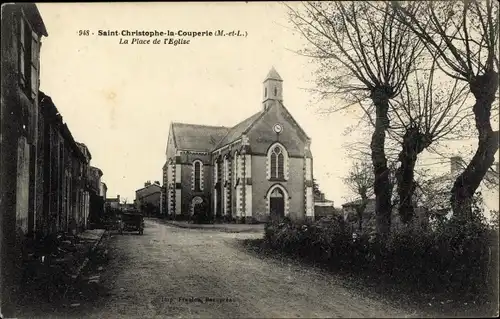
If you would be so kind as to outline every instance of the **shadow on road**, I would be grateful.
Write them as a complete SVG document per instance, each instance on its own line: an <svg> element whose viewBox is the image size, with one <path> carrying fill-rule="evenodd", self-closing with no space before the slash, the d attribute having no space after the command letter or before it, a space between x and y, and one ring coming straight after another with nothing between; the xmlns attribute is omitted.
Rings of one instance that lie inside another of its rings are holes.
<svg viewBox="0 0 500 319"><path fill-rule="evenodd" d="M378 274L367 273L346 269L342 269L334 268L328 265L318 263L297 257L294 257L272 250L266 246L263 239L238 239L234 244L235 247L252 255L258 258L275 260L328 272L331 276L339 279L343 286L356 291L362 295L375 299L382 300L386 300L421 317L490 317L499 310L494 306L499 302L483 300L482 305L474 301L468 301L461 299L461 296L452 296L445 294L431 293L421 291L401 282L397 282L392 278Z"/></svg>
<svg viewBox="0 0 500 319"><path fill-rule="evenodd" d="M32 282L22 288L18 295L17 317L22 318L45 317L50 314L57 317L86 317L86 311L90 307L94 308L104 305L109 294L108 290L100 283L99 274L106 266L109 260L108 252L106 248L106 244L107 240L103 238L102 242L92 254L87 267L77 279L64 285L48 281Z"/></svg>

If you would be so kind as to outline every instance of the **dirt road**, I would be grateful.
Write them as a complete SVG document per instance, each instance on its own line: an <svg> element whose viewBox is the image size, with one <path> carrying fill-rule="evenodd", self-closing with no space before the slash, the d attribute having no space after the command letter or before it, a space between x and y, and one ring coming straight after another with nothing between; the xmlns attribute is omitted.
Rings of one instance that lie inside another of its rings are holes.
<svg viewBox="0 0 500 319"><path fill-rule="evenodd" d="M100 276L102 284L109 289L109 295L103 304L87 315L94 317L140 317L145 318L160 317L289 317L402 317L405 313L380 302L363 298L331 281L328 277L314 270L253 257L233 245L235 238L257 237L261 234L233 234L191 229L180 229L148 221L144 236L134 235L114 236L110 241L110 262Z"/></svg>
<svg viewBox="0 0 500 319"><path fill-rule="evenodd" d="M66 305L50 311L54 317L106 318L163 318L167 317L184 318L200 317L219 318L250 317L254 318L305 317L406 317L407 313L379 300L371 299L343 286L341 281L321 271L272 259L259 258L234 245L238 238L259 237L263 234L249 233L226 233L210 230L175 228L148 219L144 235L132 234L114 235L106 240L107 262L101 265L95 265L86 276L86 286L60 303ZM41 307L32 315L49 315Z"/></svg>

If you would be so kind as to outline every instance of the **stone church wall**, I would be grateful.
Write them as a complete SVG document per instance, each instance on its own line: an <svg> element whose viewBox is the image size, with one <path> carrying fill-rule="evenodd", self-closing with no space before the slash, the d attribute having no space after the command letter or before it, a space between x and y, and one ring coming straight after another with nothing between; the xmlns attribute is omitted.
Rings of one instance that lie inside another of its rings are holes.
<svg viewBox="0 0 500 319"><path fill-rule="evenodd" d="M253 217L260 221L264 221L268 215L268 211L266 195L270 187L278 182L267 180L266 172L267 158L264 156L252 156L252 173L253 195ZM304 205L304 176L303 171L304 159L293 157L289 159L289 180L284 182L279 182L287 191L290 198L289 201L289 208L290 218L297 219L301 218L305 216Z"/></svg>
<svg viewBox="0 0 500 319"><path fill-rule="evenodd" d="M183 159L181 166L181 191L182 189L181 198L182 198L181 209L182 214L189 214L191 210L191 204L192 200L195 196L199 196L205 199L209 205L210 201L210 197L212 184L212 167L210 164L210 159L209 155L185 155L180 157ZM193 161L200 159L203 163L202 181L203 189L200 193L193 190L192 191L193 166Z"/></svg>

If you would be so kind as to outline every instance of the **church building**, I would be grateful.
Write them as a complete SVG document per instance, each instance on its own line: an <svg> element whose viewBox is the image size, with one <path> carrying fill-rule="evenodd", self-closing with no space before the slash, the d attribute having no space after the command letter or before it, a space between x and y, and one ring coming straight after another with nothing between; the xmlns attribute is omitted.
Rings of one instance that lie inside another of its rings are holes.
<svg viewBox="0 0 500 319"><path fill-rule="evenodd" d="M311 140L283 104L283 80L273 67L263 82L263 100L258 112L232 127L171 123L166 150L166 162L163 168L164 213L175 219L181 219L193 214L197 204L205 203L210 209L213 218L227 216L239 219L244 216L246 220L265 221L270 215L287 216L293 219L314 218L314 211L312 154L310 150Z"/></svg>

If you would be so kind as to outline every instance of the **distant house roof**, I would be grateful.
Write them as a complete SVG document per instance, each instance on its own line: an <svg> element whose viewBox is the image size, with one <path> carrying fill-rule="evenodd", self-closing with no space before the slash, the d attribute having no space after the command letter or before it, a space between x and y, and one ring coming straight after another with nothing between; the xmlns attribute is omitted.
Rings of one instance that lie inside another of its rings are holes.
<svg viewBox="0 0 500 319"><path fill-rule="evenodd" d="M362 201L363 200L360 199L353 201L342 204L342 207L353 207L361 205ZM368 205L376 200L373 198L369 198L367 204Z"/></svg>
<svg viewBox="0 0 500 319"><path fill-rule="evenodd" d="M90 166L90 170L94 172L97 172L99 175L100 176L104 175L103 174L102 170L96 167L92 166Z"/></svg>
<svg viewBox="0 0 500 319"><path fill-rule="evenodd" d="M315 200L314 205L320 207L318 206L322 206L326 207L329 206L333 207L334 206L334 202L329 200L325 200L323 201L316 201Z"/></svg>
<svg viewBox="0 0 500 319"><path fill-rule="evenodd" d="M228 132L231 129L221 126L212 126L191 124L179 123L172 123L171 127L173 135L175 146L179 149L207 151L211 151Z"/></svg>
<svg viewBox="0 0 500 319"><path fill-rule="evenodd" d="M138 192L147 188L153 187L153 186L158 188L158 191L160 191L161 187L160 185L156 184L153 183L153 184L148 185L137 190L135 191Z"/></svg>
<svg viewBox="0 0 500 319"><path fill-rule="evenodd" d="M92 158L91 154L88 148L84 143L76 142L77 145L80 149L83 154L87 157L88 157L88 160L91 160Z"/></svg>

